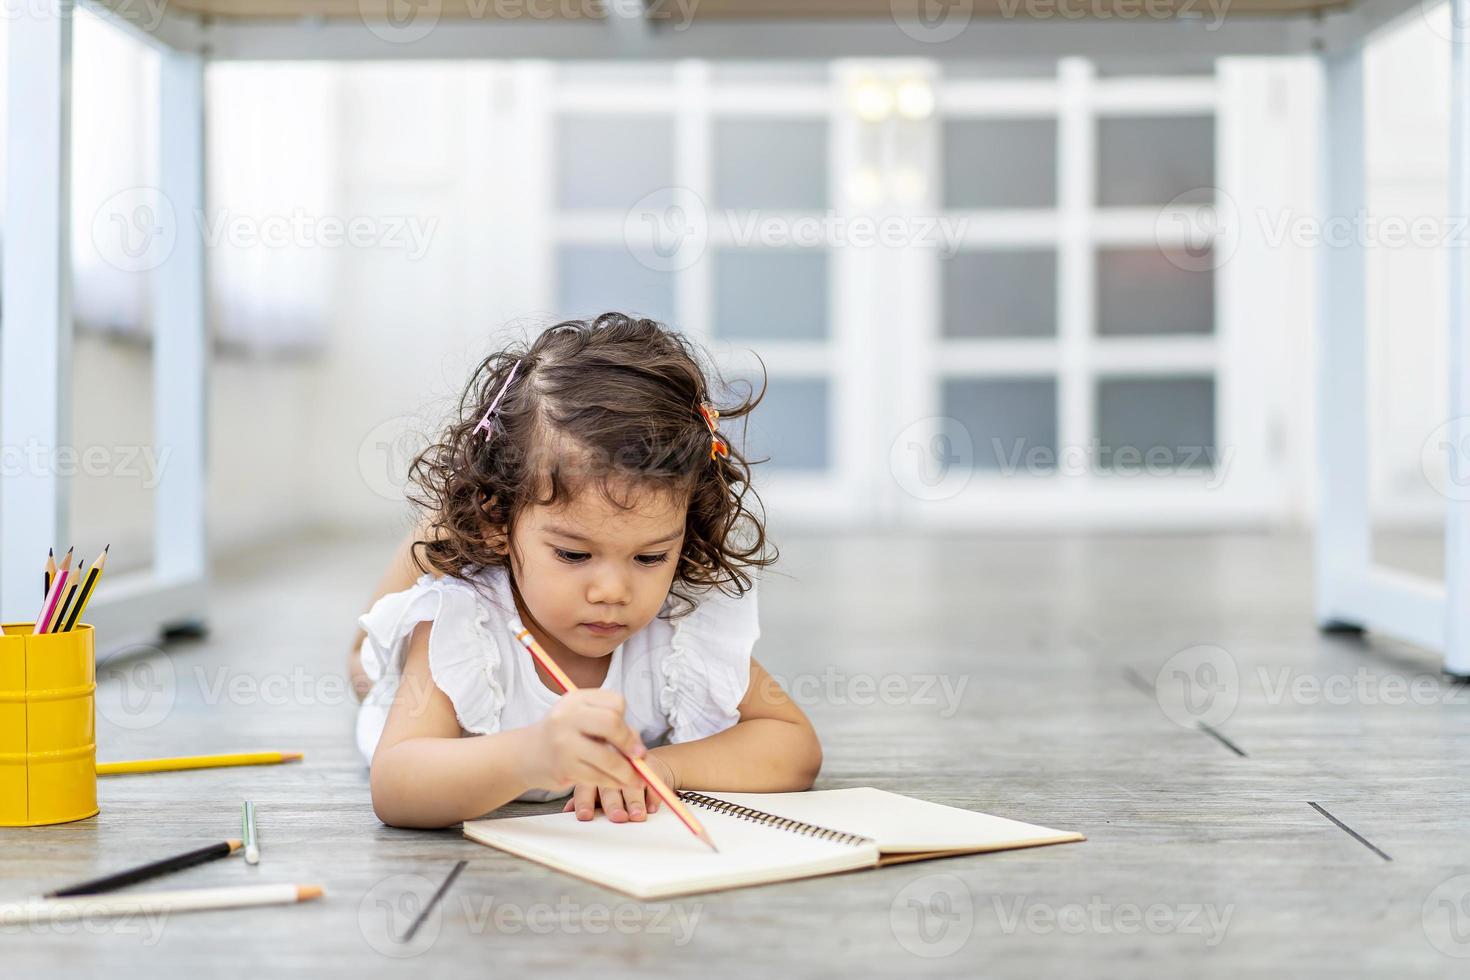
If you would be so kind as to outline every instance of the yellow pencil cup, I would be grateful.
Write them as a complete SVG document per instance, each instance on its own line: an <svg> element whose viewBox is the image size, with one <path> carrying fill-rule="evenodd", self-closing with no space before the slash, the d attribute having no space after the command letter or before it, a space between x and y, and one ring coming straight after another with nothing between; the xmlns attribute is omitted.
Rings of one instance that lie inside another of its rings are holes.
<svg viewBox="0 0 1470 980"><path fill-rule="evenodd" d="M0 826L34 826L78 820L98 814L95 751L95 656L93 627L81 624L66 632L33 635L33 624L0 624L0 764Z"/></svg>

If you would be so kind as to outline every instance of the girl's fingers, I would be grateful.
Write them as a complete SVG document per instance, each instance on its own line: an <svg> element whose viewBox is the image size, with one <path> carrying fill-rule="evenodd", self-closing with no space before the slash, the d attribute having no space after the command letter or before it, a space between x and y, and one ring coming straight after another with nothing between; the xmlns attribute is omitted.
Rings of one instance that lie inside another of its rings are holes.
<svg viewBox="0 0 1470 980"><path fill-rule="evenodd" d="M594 742L589 745L589 751L583 761L603 774L597 780L600 784L631 788L643 786L642 781L627 759L606 743Z"/></svg>
<svg viewBox="0 0 1470 980"><path fill-rule="evenodd" d="M648 815L657 812L661 804L659 797L650 789L645 787L642 792L621 790L617 787L597 787L578 783L561 812L577 811L579 819L587 820L592 818L592 813L601 796L603 808L611 819L619 819L613 817L614 810L610 809L606 801L611 796L621 801L628 821L639 822L646 820Z"/></svg>
<svg viewBox="0 0 1470 980"><path fill-rule="evenodd" d="M598 789L603 810L611 821L615 823L627 822L630 816L626 807L622 790L616 786L603 786Z"/></svg>
<svg viewBox="0 0 1470 980"><path fill-rule="evenodd" d="M573 797L573 804L579 820L588 821L593 819L597 798L597 789L595 785L583 783L575 787Z"/></svg>
<svg viewBox="0 0 1470 980"><path fill-rule="evenodd" d="M587 714L581 721L580 729L584 735L603 740L630 756L640 757L646 754L646 750L637 734L627 725L620 714L604 711L595 711Z"/></svg>
<svg viewBox="0 0 1470 980"><path fill-rule="evenodd" d="M624 793L624 799L629 821L640 822L647 819L647 812L645 802L645 791L641 788Z"/></svg>
<svg viewBox="0 0 1470 980"><path fill-rule="evenodd" d="M616 770L611 761L594 750L589 752L584 760L577 778L577 783L588 783L592 785L613 785L622 783L620 777L616 774Z"/></svg>

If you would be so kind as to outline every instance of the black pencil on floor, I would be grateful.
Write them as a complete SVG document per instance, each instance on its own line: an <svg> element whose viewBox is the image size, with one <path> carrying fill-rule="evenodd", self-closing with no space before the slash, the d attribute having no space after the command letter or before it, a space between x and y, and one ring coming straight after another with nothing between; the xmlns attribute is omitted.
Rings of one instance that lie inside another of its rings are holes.
<svg viewBox="0 0 1470 980"><path fill-rule="evenodd" d="M242 846L242 840L231 839L102 877L46 893L43 897L51 898L105 893L144 880L232 854Z"/></svg>
<svg viewBox="0 0 1470 980"><path fill-rule="evenodd" d="M423 922L469 862L460 859L451 871L425 904L408 928L400 942L406 943L411 941Z"/></svg>

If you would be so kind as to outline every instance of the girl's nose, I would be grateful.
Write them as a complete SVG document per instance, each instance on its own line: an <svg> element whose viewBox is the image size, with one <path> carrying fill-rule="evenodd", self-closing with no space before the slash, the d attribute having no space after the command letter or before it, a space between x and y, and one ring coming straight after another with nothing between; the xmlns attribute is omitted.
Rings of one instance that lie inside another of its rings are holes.
<svg viewBox="0 0 1470 980"><path fill-rule="evenodd" d="M588 598L589 604L598 605L602 604L617 605L624 604L629 601L631 589L628 577L619 573L609 571L596 575L589 589Z"/></svg>

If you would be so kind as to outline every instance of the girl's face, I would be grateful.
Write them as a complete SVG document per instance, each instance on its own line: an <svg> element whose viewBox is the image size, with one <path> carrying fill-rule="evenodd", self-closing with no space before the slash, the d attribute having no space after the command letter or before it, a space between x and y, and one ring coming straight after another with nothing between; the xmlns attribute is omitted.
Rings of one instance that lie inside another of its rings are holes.
<svg viewBox="0 0 1470 980"><path fill-rule="evenodd" d="M553 639L551 646L587 658L602 658L656 616L669 594L684 540L688 497L648 491L636 500L636 507L623 511L592 489L558 510L535 505L520 512L512 535L511 566L532 626L538 626L537 639ZM612 630L593 629L589 624L617 624Z"/></svg>

